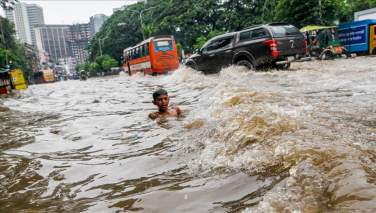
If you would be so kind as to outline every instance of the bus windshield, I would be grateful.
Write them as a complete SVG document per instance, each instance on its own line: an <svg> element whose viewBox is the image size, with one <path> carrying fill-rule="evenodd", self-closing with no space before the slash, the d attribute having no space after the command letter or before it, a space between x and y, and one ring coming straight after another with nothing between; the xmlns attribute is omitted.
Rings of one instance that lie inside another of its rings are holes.
<svg viewBox="0 0 376 213"><path fill-rule="evenodd" d="M160 41L155 41L154 44L156 53L157 52L162 51L166 51L173 50L173 48L172 41L170 40L158 40Z"/></svg>

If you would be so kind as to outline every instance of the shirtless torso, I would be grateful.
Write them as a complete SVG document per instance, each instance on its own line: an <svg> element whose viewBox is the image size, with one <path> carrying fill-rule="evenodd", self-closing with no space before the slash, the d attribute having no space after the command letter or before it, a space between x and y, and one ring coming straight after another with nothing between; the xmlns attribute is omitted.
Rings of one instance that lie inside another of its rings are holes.
<svg viewBox="0 0 376 213"><path fill-rule="evenodd" d="M165 112L154 112L149 114L149 118L153 119L153 120L158 118L161 117L179 117L181 114L181 109L179 107L175 106L176 107L172 107Z"/></svg>

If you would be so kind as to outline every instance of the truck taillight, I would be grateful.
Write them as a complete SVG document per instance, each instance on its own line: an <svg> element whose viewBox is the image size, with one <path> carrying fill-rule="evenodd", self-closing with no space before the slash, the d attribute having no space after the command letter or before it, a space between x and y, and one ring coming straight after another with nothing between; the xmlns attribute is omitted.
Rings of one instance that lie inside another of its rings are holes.
<svg viewBox="0 0 376 213"><path fill-rule="evenodd" d="M264 44L269 45L272 57L275 58L277 58L279 55L278 46L278 42L276 40L272 39L270 40L268 40L264 41Z"/></svg>

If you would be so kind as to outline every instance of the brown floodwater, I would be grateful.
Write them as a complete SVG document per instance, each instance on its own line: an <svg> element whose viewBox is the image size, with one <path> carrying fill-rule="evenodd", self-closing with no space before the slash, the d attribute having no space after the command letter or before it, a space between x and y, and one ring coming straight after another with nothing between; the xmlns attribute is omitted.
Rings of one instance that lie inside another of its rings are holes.
<svg viewBox="0 0 376 213"><path fill-rule="evenodd" d="M70 81L32 86L18 95L0 101L11 110L0 111L0 212L310 212L376 212L376 57L360 57L354 59L297 63L288 71L250 72L237 67L230 67L215 75L204 75L183 67L172 75L162 76L124 75L91 79L84 81ZM168 90L173 104L180 105L184 113L184 118L153 121L146 116L155 109L151 102L151 93L160 86Z"/></svg>

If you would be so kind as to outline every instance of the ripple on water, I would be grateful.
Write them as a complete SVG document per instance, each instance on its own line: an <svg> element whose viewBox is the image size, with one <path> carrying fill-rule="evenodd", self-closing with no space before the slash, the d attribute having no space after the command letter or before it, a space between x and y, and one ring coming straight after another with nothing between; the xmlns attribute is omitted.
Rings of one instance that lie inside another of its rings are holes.
<svg viewBox="0 0 376 213"><path fill-rule="evenodd" d="M226 68L219 74L207 76L184 67L170 76L124 75L78 81L71 81L32 86L17 98L6 100L4 104L11 111L0 112L0 152L0 206L7 211L77 212L151 211L160 212L374 212L376 208L376 189L375 114L374 102L376 98L375 69L376 61L366 57L355 59L293 64L292 71L251 72L235 67ZM155 122L148 119L147 114L155 109L151 102L151 93L158 87L164 87L169 91L172 103L181 105L185 115L181 120L169 119Z"/></svg>

